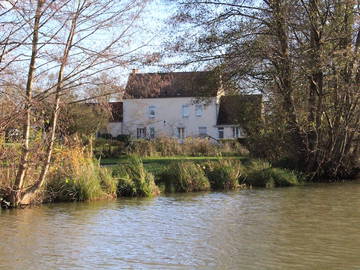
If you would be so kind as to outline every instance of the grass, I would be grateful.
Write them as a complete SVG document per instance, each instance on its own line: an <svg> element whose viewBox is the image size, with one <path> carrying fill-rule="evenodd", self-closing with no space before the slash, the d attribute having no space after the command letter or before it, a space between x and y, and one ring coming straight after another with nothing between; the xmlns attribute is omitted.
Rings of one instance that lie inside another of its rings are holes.
<svg viewBox="0 0 360 270"><path fill-rule="evenodd" d="M245 173L245 169L243 165L242 165L240 161L236 160L223 159L223 160L209 162L205 163L203 167L206 174L210 182L211 186L213 190L232 190L245 186L243 185L239 185L239 181L241 176Z"/></svg>
<svg viewBox="0 0 360 270"><path fill-rule="evenodd" d="M283 169L275 168L268 168L263 170L255 171L251 172L248 176L246 182L250 185L256 187L264 187L268 188L279 187L292 186L299 185L299 181L297 175L291 171Z"/></svg>
<svg viewBox="0 0 360 270"><path fill-rule="evenodd" d="M145 169L149 172L153 174L156 182L159 182L159 178L162 173L173 163L182 161L193 162L197 164L201 164L206 162L217 161L224 159L225 160L237 160L243 162L245 162L250 158L246 157L236 156L224 157L224 158L217 156L208 157L208 156L201 157L183 156L171 156L167 157L143 157L142 160ZM118 164L126 164L129 158L130 157L125 155L118 158L109 158L100 160L102 166L109 166L113 167Z"/></svg>
<svg viewBox="0 0 360 270"><path fill-rule="evenodd" d="M142 157L142 160L144 164L154 163L163 164L168 164L174 161L192 161L197 162L214 161L222 159L228 159L241 160L241 161L249 159L248 157L240 156L228 156L224 157L214 156L202 156L198 157L188 156L168 156L164 157ZM123 155L125 156L121 156L118 158L105 158L100 160L101 165L116 165L116 164L124 162L124 163L128 160L129 156Z"/></svg>
<svg viewBox="0 0 360 270"><path fill-rule="evenodd" d="M208 191L211 187L208 179L206 176L204 171L200 165L192 162L177 162L173 163L169 166L167 168L160 176L160 181L165 184L165 188L166 192L185 192Z"/></svg>
<svg viewBox="0 0 360 270"><path fill-rule="evenodd" d="M133 156L128 158L127 163L118 164L113 170L113 174L118 180L118 195L128 197L151 197L159 194L159 190L155 183L154 179L154 175L146 170L140 158Z"/></svg>
<svg viewBox="0 0 360 270"><path fill-rule="evenodd" d="M47 200L52 201L88 201L109 198L115 198L116 196L117 180L112 177L112 169L101 167L93 159L84 157L80 150L76 155L76 151L69 151L70 155L67 156L57 167L53 168L49 178L50 178L45 189Z"/></svg>

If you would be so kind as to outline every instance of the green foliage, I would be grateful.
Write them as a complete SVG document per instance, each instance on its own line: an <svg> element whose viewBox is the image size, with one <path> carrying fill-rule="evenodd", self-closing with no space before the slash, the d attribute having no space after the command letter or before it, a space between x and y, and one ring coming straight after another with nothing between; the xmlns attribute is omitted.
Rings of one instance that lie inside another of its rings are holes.
<svg viewBox="0 0 360 270"><path fill-rule="evenodd" d="M76 164L72 163L71 160L68 161L60 167L54 169L54 171L51 175L48 183L46 187L46 192L48 195L48 200L57 201L85 201L101 199L103 198L116 197L116 192L117 180L113 178L110 169L100 167L97 162L89 158L84 158L84 159L76 161Z"/></svg>
<svg viewBox="0 0 360 270"><path fill-rule="evenodd" d="M59 130L68 135L78 134L85 137L92 136L99 130L106 127L108 120L110 116L109 111L105 107L98 104L87 104L84 103L80 104L74 104L67 106L60 116L59 123Z"/></svg>
<svg viewBox="0 0 360 270"><path fill-rule="evenodd" d="M167 192L182 192L205 191L210 190L210 184L203 170L200 165L189 162L174 162L162 173L160 178L165 184Z"/></svg>
<svg viewBox="0 0 360 270"><path fill-rule="evenodd" d="M219 190L231 190L236 189L240 187L239 180L240 176L244 174L244 168L239 161L220 160L216 162L210 162L206 163L204 167L206 175L210 182L212 189Z"/></svg>
<svg viewBox="0 0 360 270"><path fill-rule="evenodd" d="M276 187L292 186L300 184L298 178L294 172L283 169L277 168L267 168L263 169L255 170L248 174L246 179L246 183L252 186L269 188Z"/></svg>
<svg viewBox="0 0 360 270"><path fill-rule="evenodd" d="M257 171L265 169L271 168L272 166L269 162L257 159L252 159L254 160L250 160L247 164L246 162L246 169L247 173L254 171Z"/></svg>
<svg viewBox="0 0 360 270"><path fill-rule="evenodd" d="M141 159L135 156L131 156L126 164L118 164L114 171L114 175L119 178L118 189L118 196L126 196L133 197L137 196L142 197L151 197L159 194L159 190L155 183L153 174L149 173L144 167Z"/></svg>
<svg viewBox="0 0 360 270"><path fill-rule="evenodd" d="M101 158L105 158L120 157L125 151L126 147L126 143L123 142L118 140L109 140L102 138L97 138L94 142L94 155L97 157Z"/></svg>

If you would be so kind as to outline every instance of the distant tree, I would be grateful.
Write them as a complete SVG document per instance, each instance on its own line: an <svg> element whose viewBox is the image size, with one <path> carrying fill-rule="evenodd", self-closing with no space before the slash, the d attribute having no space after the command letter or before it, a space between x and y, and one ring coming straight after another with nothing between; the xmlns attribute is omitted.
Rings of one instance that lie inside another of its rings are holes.
<svg viewBox="0 0 360 270"><path fill-rule="evenodd" d="M360 62L359 47L360 43L359 12L359 2L354 0L265 0L261 1L207 0L174 0L178 5L179 9L174 21L192 35L180 36L173 47L175 52L184 52L189 56L186 63L201 62L220 67L224 79L237 88L239 92L252 91L263 93L268 106L265 125L262 130L255 130L259 145L266 145L266 140L270 139L277 158L281 156L292 159L298 168L308 173L314 179L349 177L359 159L360 133Z"/></svg>

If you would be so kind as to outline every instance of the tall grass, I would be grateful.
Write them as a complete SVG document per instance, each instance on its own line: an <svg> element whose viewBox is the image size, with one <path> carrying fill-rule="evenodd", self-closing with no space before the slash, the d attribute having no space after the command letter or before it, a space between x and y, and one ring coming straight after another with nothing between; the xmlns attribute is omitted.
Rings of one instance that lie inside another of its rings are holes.
<svg viewBox="0 0 360 270"><path fill-rule="evenodd" d="M159 194L159 190L155 183L153 174L149 173L144 167L141 159L135 156L131 156L126 164L119 164L114 170L114 176L118 178L118 186L117 191L119 196L124 196L133 197L137 196L142 197L151 197Z"/></svg>
<svg viewBox="0 0 360 270"><path fill-rule="evenodd" d="M67 149L61 153L60 159L56 165L52 169L49 175L49 179L46 188L47 200L58 201L86 201L107 198L115 198L116 194L117 180L112 177L112 173L109 169L100 167L97 161L85 156L81 149L76 148L74 149Z"/></svg>
<svg viewBox="0 0 360 270"><path fill-rule="evenodd" d="M239 161L233 160L220 160L215 162L214 161L205 163L204 166L205 172L210 182L212 189L217 190L232 190L236 189L240 187L239 182L240 177L244 174L245 169Z"/></svg>
<svg viewBox="0 0 360 270"><path fill-rule="evenodd" d="M299 185L301 181L296 173L292 171L284 169L278 168L273 168L270 163L259 160L254 160L249 163L246 170L246 173L243 178L242 181L251 186L260 187L264 187L268 188L277 187L290 186Z"/></svg>
<svg viewBox="0 0 360 270"><path fill-rule="evenodd" d="M161 182L165 183L165 188L166 192L184 192L205 191L210 190L210 184L203 170L200 165L190 162L174 162L161 174L160 179Z"/></svg>

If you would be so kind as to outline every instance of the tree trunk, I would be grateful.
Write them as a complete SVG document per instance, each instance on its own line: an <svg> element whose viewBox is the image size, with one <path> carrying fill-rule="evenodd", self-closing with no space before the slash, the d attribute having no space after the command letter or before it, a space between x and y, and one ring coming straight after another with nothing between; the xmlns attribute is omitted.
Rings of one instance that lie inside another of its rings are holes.
<svg viewBox="0 0 360 270"><path fill-rule="evenodd" d="M39 31L40 27L40 19L42 15L42 8L45 0L38 0L35 15L33 31L32 46L32 50L29 68L27 81L26 88L26 96L25 107L26 121L23 127L23 140L22 153L18 171L16 177L14 185L10 194L10 202L12 207L16 207L20 204L24 182L26 176L26 172L28 167L29 151L29 145L30 141L32 101L33 84L36 67L36 59L38 52Z"/></svg>
<svg viewBox="0 0 360 270"><path fill-rule="evenodd" d="M280 83L280 94L282 98L282 103L283 109L286 115L286 119L290 137L295 148L297 158L299 161L303 160L305 151L306 148L298 121L293 95L294 91L293 86L293 71L289 45L289 36L287 16L288 16L288 5L287 1L280 0L276 0L271 2L270 0L274 23L274 33L277 46L277 59L275 59L277 69L277 73Z"/></svg>
<svg viewBox="0 0 360 270"><path fill-rule="evenodd" d="M47 174L50 167L51 161L56 135L57 124L60 112L60 100L64 77L64 70L66 66L68 60L69 54L73 44L73 40L75 33L78 15L78 12L76 12L73 17L70 30L64 51L63 56L58 75L58 78L55 95L55 100L52 115L52 120L50 140L47 149L46 153L46 157L42 166L39 178L34 185L25 191L20 199L22 204L26 205L31 203L32 199L44 184L46 179ZM78 7L80 9L80 1Z"/></svg>

